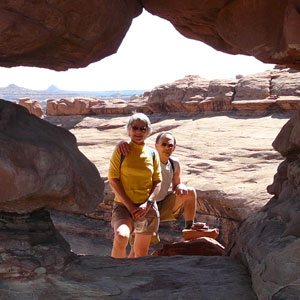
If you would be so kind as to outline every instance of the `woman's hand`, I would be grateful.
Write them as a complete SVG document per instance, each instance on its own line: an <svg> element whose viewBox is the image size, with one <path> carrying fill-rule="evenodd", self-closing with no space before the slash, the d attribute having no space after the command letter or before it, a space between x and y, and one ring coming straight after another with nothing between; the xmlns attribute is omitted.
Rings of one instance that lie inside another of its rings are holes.
<svg viewBox="0 0 300 300"><path fill-rule="evenodd" d="M137 220L143 219L148 212L151 207L150 203L146 201L146 202L142 204L138 207L135 207L138 209L134 211L134 214L132 214L133 218Z"/></svg>

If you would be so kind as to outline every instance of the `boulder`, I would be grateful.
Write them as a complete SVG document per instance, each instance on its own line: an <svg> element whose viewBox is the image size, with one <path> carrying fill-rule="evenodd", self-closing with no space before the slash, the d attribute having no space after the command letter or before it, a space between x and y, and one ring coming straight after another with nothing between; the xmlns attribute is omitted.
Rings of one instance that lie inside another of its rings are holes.
<svg viewBox="0 0 300 300"><path fill-rule="evenodd" d="M74 135L62 128L57 127L29 113L27 109L7 101L0 100L0 132L1 136L0 157L0 211L15 213L28 213L41 208L52 208L58 210L83 213L93 210L101 201L103 197L104 184L96 167L79 151Z"/></svg>
<svg viewBox="0 0 300 300"><path fill-rule="evenodd" d="M271 95L276 97L287 96L293 96L294 99L300 99L300 72L290 69L281 69L280 72L272 72L271 77L272 75L272 78L270 88L270 93Z"/></svg>
<svg viewBox="0 0 300 300"><path fill-rule="evenodd" d="M40 118L43 116L43 110L41 105L39 101L35 100L31 100L30 98L19 98L19 105L26 107L30 113L35 115Z"/></svg>
<svg viewBox="0 0 300 300"><path fill-rule="evenodd" d="M188 241L180 242L176 242L169 244L164 244L162 248L156 250L150 255L159 256L165 256L186 255L190 255L213 256L220 256L225 255L224 246L219 243L215 239L207 237L202 237L194 239Z"/></svg>
<svg viewBox="0 0 300 300"><path fill-rule="evenodd" d="M206 98L208 90L209 84L209 80L201 78L200 76L187 76L182 79L178 80L172 83L161 85L155 88L150 92L148 100L148 106L152 112L169 112L192 111L199 111L199 103Z"/></svg>
<svg viewBox="0 0 300 300"><path fill-rule="evenodd" d="M235 87L235 94L234 101L246 100L261 99L265 99L269 97L270 95L270 86L271 76L270 72L264 72L266 73L256 74L252 75L243 77L239 79Z"/></svg>

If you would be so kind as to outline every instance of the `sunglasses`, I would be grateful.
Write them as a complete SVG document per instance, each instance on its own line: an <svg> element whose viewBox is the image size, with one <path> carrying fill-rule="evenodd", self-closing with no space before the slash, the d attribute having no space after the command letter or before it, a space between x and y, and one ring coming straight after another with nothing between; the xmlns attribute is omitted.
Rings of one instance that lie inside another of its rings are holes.
<svg viewBox="0 0 300 300"><path fill-rule="evenodd" d="M140 130L138 131L145 132L147 131L147 127L142 127L132 126L131 128L135 131Z"/></svg>
<svg viewBox="0 0 300 300"><path fill-rule="evenodd" d="M172 144L168 144L164 142L160 144L164 147L168 146L168 148L172 148L175 146Z"/></svg>

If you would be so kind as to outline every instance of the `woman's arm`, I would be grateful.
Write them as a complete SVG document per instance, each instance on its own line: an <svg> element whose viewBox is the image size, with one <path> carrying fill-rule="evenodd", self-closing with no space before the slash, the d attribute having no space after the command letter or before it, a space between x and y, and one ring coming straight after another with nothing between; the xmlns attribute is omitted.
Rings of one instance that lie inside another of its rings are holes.
<svg viewBox="0 0 300 300"><path fill-rule="evenodd" d="M114 192L117 197L126 207L131 214L133 218L136 218L136 215L135 215L139 209L139 208L135 206L131 200L126 194L124 189L123 186L118 178L110 178L109 181L109 183Z"/></svg>

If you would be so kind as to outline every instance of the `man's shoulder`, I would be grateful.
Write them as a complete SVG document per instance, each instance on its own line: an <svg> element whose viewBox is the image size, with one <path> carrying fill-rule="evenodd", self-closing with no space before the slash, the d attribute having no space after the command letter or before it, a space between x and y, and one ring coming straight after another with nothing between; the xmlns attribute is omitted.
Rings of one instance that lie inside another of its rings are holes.
<svg viewBox="0 0 300 300"><path fill-rule="evenodd" d="M170 156L169 160L174 162L178 164L179 164L179 158L174 156Z"/></svg>

